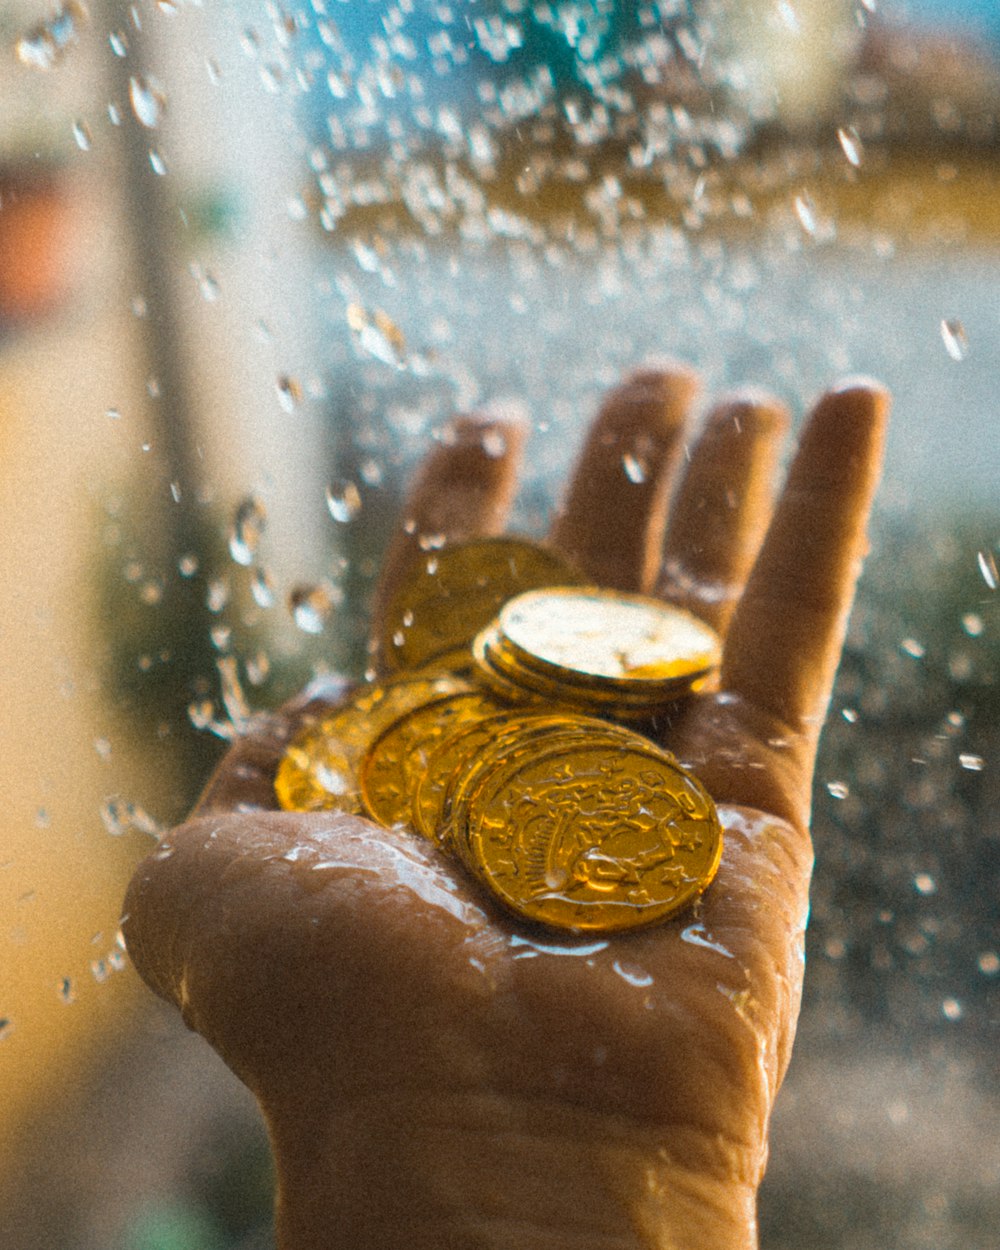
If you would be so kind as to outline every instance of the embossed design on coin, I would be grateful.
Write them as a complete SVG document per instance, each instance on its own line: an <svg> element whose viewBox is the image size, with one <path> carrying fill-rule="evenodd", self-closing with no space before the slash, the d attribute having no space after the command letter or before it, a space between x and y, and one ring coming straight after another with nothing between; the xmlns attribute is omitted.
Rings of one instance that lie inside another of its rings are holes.
<svg viewBox="0 0 1000 1250"><path fill-rule="evenodd" d="M424 679L401 679L381 684L359 687L344 704L322 719L303 728L288 746L277 770L275 792L280 808L291 811L336 810L358 813L362 811L358 770L363 753L382 730L405 713L433 699L470 690L470 684L452 676Z"/></svg>
<svg viewBox="0 0 1000 1250"><path fill-rule="evenodd" d="M580 579L561 556L528 540L507 537L478 539L443 547L419 561L399 588L388 607L379 639L379 654L386 669L417 668L442 653L467 646L478 631L488 623L507 600L525 590L553 584L576 585Z"/></svg>
<svg viewBox="0 0 1000 1250"><path fill-rule="evenodd" d="M466 863L507 907L530 919L556 927L579 930L616 930L656 923L682 908L709 885L721 859L722 831L712 801L698 781L667 754L638 735L628 735L632 741L558 743L555 736L550 748L537 741L529 759L491 769L468 801L455 833L456 847Z"/></svg>

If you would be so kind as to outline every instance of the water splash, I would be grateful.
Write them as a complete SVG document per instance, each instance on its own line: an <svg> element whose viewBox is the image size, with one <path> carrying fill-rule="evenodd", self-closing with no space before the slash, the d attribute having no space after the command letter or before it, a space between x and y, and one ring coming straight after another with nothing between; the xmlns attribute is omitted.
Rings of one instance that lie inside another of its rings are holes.
<svg viewBox="0 0 1000 1250"><path fill-rule="evenodd" d="M62 61L79 36L79 28L89 17L86 7L77 0L71 1L47 21L37 25L19 39L15 45L15 55L22 64L30 68L45 71L52 69Z"/></svg>

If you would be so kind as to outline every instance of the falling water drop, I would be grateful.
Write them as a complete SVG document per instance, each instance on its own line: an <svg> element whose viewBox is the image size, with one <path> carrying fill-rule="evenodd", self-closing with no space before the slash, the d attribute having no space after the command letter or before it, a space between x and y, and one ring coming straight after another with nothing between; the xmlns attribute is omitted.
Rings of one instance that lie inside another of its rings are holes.
<svg viewBox="0 0 1000 1250"><path fill-rule="evenodd" d="M354 482L345 479L332 482L326 489L326 500L329 511L334 520L343 524L349 523L357 516L361 509L362 503L359 491Z"/></svg>
<svg viewBox="0 0 1000 1250"><path fill-rule="evenodd" d="M990 590L997 590L1000 585L1000 571L998 571L995 559L992 553L988 551L978 551L977 558L979 568L985 582Z"/></svg>
<svg viewBox="0 0 1000 1250"><path fill-rule="evenodd" d="M276 381L276 387L279 403L285 412L292 413L297 405L301 400L303 394L301 385L297 379L289 375L283 374Z"/></svg>
<svg viewBox="0 0 1000 1250"><path fill-rule="evenodd" d="M228 541L230 555L236 563L248 567L253 563L267 520L267 513L264 505L257 497L249 496L240 502L236 510Z"/></svg>
<svg viewBox="0 0 1000 1250"><path fill-rule="evenodd" d="M969 347L966 333L963 323L958 319L942 319L940 323L940 329L943 342L949 356L957 362L963 361L968 354Z"/></svg>
<svg viewBox="0 0 1000 1250"><path fill-rule="evenodd" d="M82 120L78 120L73 123L72 130L75 142L80 150L85 151L90 151L92 147L92 133L86 122Z"/></svg>
<svg viewBox="0 0 1000 1250"><path fill-rule="evenodd" d="M793 204L796 216L803 230L810 236L816 236L818 225L815 207L810 196L806 193L802 193L794 198Z"/></svg>
<svg viewBox="0 0 1000 1250"><path fill-rule="evenodd" d="M631 453L625 453L622 458L623 469L628 480L634 484L642 484L646 481L648 469L646 462L641 458Z"/></svg>
<svg viewBox="0 0 1000 1250"><path fill-rule="evenodd" d="M155 129L162 120L166 107L166 96L153 78L140 78L133 76L129 82L129 97L133 112L140 124L149 129Z"/></svg>
<svg viewBox="0 0 1000 1250"><path fill-rule="evenodd" d="M275 592L272 578L267 569L258 566L253 572L251 583L251 594L256 604L261 608L266 609L272 607L275 601Z"/></svg>
<svg viewBox="0 0 1000 1250"><path fill-rule="evenodd" d="M295 624L305 633L316 635L322 633L333 606L333 598L328 587L318 584L296 586L290 592L288 602Z"/></svg>
<svg viewBox="0 0 1000 1250"><path fill-rule="evenodd" d="M847 160L853 167L858 168L862 161L864 154L863 144L857 130L853 127L842 127L837 129L837 138Z"/></svg>

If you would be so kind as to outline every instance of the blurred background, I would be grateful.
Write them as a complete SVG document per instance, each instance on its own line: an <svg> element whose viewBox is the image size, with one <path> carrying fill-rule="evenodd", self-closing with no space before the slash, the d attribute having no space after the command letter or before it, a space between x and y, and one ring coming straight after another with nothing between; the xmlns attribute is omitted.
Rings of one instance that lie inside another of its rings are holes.
<svg viewBox="0 0 1000 1250"><path fill-rule="evenodd" d="M249 1097L201 1042L139 986L117 932L125 881L162 829L181 818L229 739L317 670L363 670L366 598L407 470L452 412L515 399L532 418L532 439L517 528L539 534L558 479L602 391L636 361L667 354L695 363L712 391L749 380L774 389L800 414L827 382L850 371L880 376L897 398L873 545L816 777L817 870L800 1043L779 1103L761 1212L763 1250L993 1250L1000 1221L998 844L1000 840L1000 280L1000 11L992 0L338 0L73 0L0 3L0 639L0 775L8 801L0 830L0 1242L13 1250L260 1250L271 1245L267 1144Z"/></svg>

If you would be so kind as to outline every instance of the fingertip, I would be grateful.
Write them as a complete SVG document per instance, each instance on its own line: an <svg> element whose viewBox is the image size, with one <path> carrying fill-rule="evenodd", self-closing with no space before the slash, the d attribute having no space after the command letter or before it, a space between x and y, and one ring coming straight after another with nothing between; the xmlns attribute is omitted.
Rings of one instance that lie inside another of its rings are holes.
<svg viewBox="0 0 1000 1250"><path fill-rule="evenodd" d="M700 389L700 377L692 367L673 360L649 361L627 373L619 384L609 392L601 406L599 421L604 430L641 423L649 434L655 434L658 426L661 433L673 435L686 423L688 413Z"/></svg>
<svg viewBox="0 0 1000 1250"><path fill-rule="evenodd" d="M721 396L709 413L706 423L706 427L753 437L784 436L791 426L791 416L787 406L775 396L762 388L750 385L743 385Z"/></svg>

